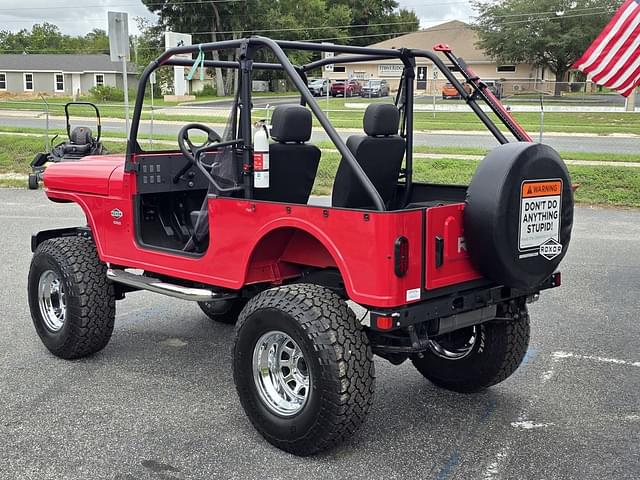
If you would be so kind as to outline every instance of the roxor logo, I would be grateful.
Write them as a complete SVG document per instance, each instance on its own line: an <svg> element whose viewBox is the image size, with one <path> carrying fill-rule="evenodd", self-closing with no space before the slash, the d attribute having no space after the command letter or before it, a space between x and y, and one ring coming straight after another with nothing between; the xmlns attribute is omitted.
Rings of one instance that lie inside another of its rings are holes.
<svg viewBox="0 0 640 480"><path fill-rule="evenodd" d="M540 245L539 250L540 255L544 257L549 260L551 260L561 254L562 250L562 245L553 239L550 239Z"/></svg>
<svg viewBox="0 0 640 480"><path fill-rule="evenodd" d="M122 211L116 208L111 211L111 216L115 219L120 219L123 215Z"/></svg>

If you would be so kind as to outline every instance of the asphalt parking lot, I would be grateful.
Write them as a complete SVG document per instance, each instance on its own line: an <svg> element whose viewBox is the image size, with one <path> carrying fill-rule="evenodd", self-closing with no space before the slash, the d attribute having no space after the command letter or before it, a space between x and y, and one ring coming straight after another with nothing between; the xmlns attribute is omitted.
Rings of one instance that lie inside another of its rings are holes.
<svg viewBox="0 0 640 480"><path fill-rule="evenodd" d="M543 294L539 302L531 306L532 340L525 362L509 380L485 392L468 396L444 391L427 382L408 362L397 367L376 358L377 389L374 407L364 428L352 440L331 452L304 460L284 453L268 445L250 425L237 400L230 367L231 326L211 323L194 305L147 293L134 293L118 304L114 335L106 349L91 358L70 362L55 358L45 350L32 327L26 299L26 282L29 265L31 231L83 223L76 206L49 203L41 192L2 189L0 193L0 262L2 330L0 337L0 479L317 479L636 479L640 477L640 211L580 208L576 212L574 237L563 265L563 287Z"/></svg>

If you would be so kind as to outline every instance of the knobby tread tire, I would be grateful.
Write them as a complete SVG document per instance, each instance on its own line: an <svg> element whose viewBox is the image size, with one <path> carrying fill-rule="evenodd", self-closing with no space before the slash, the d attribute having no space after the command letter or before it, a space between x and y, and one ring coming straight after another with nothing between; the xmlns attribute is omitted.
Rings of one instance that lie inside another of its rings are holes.
<svg viewBox="0 0 640 480"><path fill-rule="evenodd" d="M269 442L281 449L300 456L310 455L333 447L355 433L365 420L372 404L375 386L375 374L372 351L367 337L353 312L343 300L329 289L312 284L295 284L266 290L250 300L241 314L236 327L236 339L233 346L234 366L234 378L243 407L253 425ZM319 399L319 407L309 427L295 435L285 437L274 434L270 417L261 415L257 403L262 401L250 392L254 379L245 377L248 373L240 367L241 357L253 353L239 351L239 344L247 327L254 322L260 322L260 312L275 309L294 319L306 345L305 358L317 368L311 367L312 377L312 395Z"/></svg>
<svg viewBox="0 0 640 480"><path fill-rule="evenodd" d="M480 330L479 339L472 352L468 357L458 360L446 360L439 357L430 351L424 352L423 358L413 357L412 361L417 370L431 382L443 388L463 393L469 393L476 392L500 383L512 375L519 367L528 349L530 334L529 316L526 307L522 307L516 320L506 321L499 320L485 323L478 326Z"/></svg>
<svg viewBox="0 0 640 480"><path fill-rule="evenodd" d="M106 279L107 266L99 260L93 241L84 237L70 236L46 240L39 245L34 253L29 274L29 300L32 318L37 332L45 345L54 355L66 359L75 359L87 356L102 350L108 343L113 331L115 316L115 297L113 285ZM37 287L40 275L46 269L56 269L65 287L66 309L64 325L60 331L52 332L44 325L39 308Z"/></svg>

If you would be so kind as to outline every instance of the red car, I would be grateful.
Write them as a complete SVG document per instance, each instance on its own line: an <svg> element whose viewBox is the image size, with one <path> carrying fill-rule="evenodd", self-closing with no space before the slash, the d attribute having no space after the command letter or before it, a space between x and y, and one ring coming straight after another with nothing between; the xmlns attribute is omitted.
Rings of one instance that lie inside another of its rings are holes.
<svg viewBox="0 0 640 480"><path fill-rule="evenodd" d="M468 103L500 144L479 164L469 186L422 183L413 178L413 70L417 58L428 58L450 82L454 75L435 52L274 41L263 36L169 49L142 72L125 155L98 155L48 166L43 177L45 194L55 203L76 202L87 218L80 226L40 231L33 236L27 295L35 330L51 354L70 360L90 355L108 346L116 320L116 302L141 289L193 302L212 320L236 325L232 337L229 330L201 332L229 336L234 381L241 406L257 430L274 446L297 455L308 455L331 448L354 433L370 412L375 388L374 354L396 365L408 360L419 374L444 389L473 393L501 382L515 372L527 352L530 326L527 304L538 299L540 291L561 285L557 268L567 251L572 229L573 200L567 168L553 148L534 142L494 97L480 96L518 141L512 144L472 97ZM240 68L239 93L224 138L206 124L187 123L178 134L176 149L146 151L139 135L145 92L151 73L160 66L187 66L193 61L176 55L226 49L241 52L236 62L204 60L204 68ZM362 130L343 141L304 82L304 73L366 53L405 65L397 103L373 102L364 113ZM283 71L300 93L300 105L278 105L272 114L269 144L266 124L252 124L252 74L259 69ZM330 198L310 198L323 152L311 142L312 112L341 155ZM334 47L353 56L322 59L294 68L284 51L294 48L321 52ZM272 52L275 63L253 62L260 49ZM366 314L356 318L348 300L365 307ZM468 79L473 75L452 54L450 59ZM194 130L207 134L203 144L194 143ZM229 416L229 431L239 427L235 416ZM107 355L94 359L94 363L109 361ZM212 382L222 390L227 382Z"/></svg>
<svg viewBox="0 0 640 480"><path fill-rule="evenodd" d="M330 90L330 94L334 97L339 96L350 97L360 95L361 89L362 91L362 86L359 81L355 80L339 80L334 82L331 86Z"/></svg>

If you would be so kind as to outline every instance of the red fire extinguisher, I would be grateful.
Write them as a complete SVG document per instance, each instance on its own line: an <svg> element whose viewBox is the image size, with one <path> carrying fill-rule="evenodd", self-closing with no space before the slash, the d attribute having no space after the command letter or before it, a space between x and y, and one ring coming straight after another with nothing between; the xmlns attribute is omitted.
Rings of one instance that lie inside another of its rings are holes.
<svg viewBox="0 0 640 480"><path fill-rule="evenodd" d="M269 188L269 135L267 127L264 121L256 122L256 130L254 134L254 149L253 158L254 186L256 188Z"/></svg>

